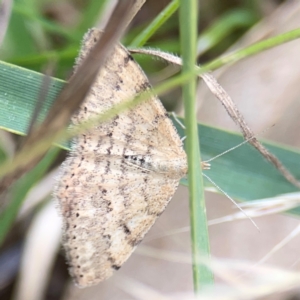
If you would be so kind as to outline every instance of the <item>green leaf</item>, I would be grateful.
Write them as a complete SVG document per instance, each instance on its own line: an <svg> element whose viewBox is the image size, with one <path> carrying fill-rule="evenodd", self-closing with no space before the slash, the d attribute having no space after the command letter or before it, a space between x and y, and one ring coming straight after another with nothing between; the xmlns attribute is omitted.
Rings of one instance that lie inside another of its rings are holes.
<svg viewBox="0 0 300 300"><path fill-rule="evenodd" d="M43 75L39 73L13 65L4 62L0 62L0 110L0 128L17 134L24 135L27 131L28 125L37 100L42 82ZM45 116L59 92L64 85L64 81L57 79L53 79L50 87L42 110L40 115L40 119Z"/></svg>

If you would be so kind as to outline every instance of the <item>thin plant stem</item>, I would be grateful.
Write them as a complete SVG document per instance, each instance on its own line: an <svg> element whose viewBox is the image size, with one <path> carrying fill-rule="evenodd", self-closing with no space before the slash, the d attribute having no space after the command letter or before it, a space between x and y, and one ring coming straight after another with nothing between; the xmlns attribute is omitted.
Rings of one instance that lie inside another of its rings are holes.
<svg viewBox="0 0 300 300"><path fill-rule="evenodd" d="M183 93L185 113L186 138L186 144L188 159L188 174L189 190L190 212L191 235L192 255L194 287L196 295L200 290L200 288L213 282L213 276L211 271L207 266L210 255L209 238L208 233L204 193L203 180L201 170L200 145L199 147L196 113L195 105L196 103L196 76L183 85ZM189 73L195 71L196 53L197 29L197 16L198 8L197 6L198 0L182 0L180 7L180 31L183 66L183 73Z"/></svg>
<svg viewBox="0 0 300 300"><path fill-rule="evenodd" d="M173 0L151 23L147 28L146 28L131 42L130 47L142 47L151 37L173 14L178 8L179 6L179 0Z"/></svg>

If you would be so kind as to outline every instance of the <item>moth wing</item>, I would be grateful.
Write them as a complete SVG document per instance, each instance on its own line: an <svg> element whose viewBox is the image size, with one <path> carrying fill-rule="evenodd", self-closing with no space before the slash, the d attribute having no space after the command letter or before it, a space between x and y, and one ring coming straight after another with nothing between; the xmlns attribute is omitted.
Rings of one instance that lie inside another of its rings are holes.
<svg viewBox="0 0 300 300"><path fill-rule="evenodd" d="M80 286L93 285L111 276L114 269L118 269L127 259L164 209L176 190L179 180L187 172L186 157L179 137L159 99L152 95L147 101L119 114L112 119L100 124L74 139L71 153L62 166L60 176L54 194L58 200L64 223L64 244L72 275ZM77 125L106 111L120 103L131 100L141 92L150 88L149 81L141 69L123 46L117 45L96 80L89 94L79 110L72 118L73 124ZM101 34L96 30L92 30L86 35L82 51L78 60L79 65ZM135 165L125 158L144 156L153 164L147 167ZM158 162L163 162L162 167Z"/></svg>
<svg viewBox="0 0 300 300"><path fill-rule="evenodd" d="M114 270L118 270L128 258L154 223L156 219L164 210L177 188L179 180L169 178L165 175L147 171L143 172L135 166L127 165L120 159L107 157L95 165L95 157L81 161L76 157L69 157L65 163L70 166L75 166L80 162L80 176L70 176L69 172L62 173L61 184L57 196L60 200L60 207L64 222L64 236L63 241L70 267L70 272L79 286L90 286L110 277ZM107 173L107 164L111 167ZM75 167L74 172L78 172Z"/></svg>

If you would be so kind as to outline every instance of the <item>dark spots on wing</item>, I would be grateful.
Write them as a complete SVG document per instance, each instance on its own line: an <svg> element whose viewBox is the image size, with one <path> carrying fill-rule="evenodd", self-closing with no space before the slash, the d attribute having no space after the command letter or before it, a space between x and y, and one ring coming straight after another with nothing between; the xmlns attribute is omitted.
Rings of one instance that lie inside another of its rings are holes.
<svg viewBox="0 0 300 300"><path fill-rule="evenodd" d="M67 190L69 187L69 185L66 185L65 189Z"/></svg>
<svg viewBox="0 0 300 300"><path fill-rule="evenodd" d="M117 84L115 87L116 92L117 91L120 91L121 88L120 85Z"/></svg>
<svg viewBox="0 0 300 300"><path fill-rule="evenodd" d="M110 144L110 146L106 149L108 150L106 150L108 155L112 154L111 153L112 148L113 150L113 142L111 139Z"/></svg>
<svg viewBox="0 0 300 300"><path fill-rule="evenodd" d="M125 139L128 144L132 139L132 135L126 134L125 135Z"/></svg>
<svg viewBox="0 0 300 300"><path fill-rule="evenodd" d="M86 135L83 134L84 142L85 145L87 143L86 139Z"/></svg>
<svg viewBox="0 0 300 300"><path fill-rule="evenodd" d="M123 224L123 226L122 226L125 233L127 235L131 234L131 232L127 226L125 225L127 224Z"/></svg>
<svg viewBox="0 0 300 300"><path fill-rule="evenodd" d="M148 145L146 154L147 154L151 155L152 149L153 151L153 146L152 145Z"/></svg>
<svg viewBox="0 0 300 300"><path fill-rule="evenodd" d="M76 213L76 217L79 217L79 213Z"/></svg>
<svg viewBox="0 0 300 300"><path fill-rule="evenodd" d="M97 41L97 38L95 36L94 38L94 43L98 42Z"/></svg>
<svg viewBox="0 0 300 300"><path fill-rule="evenodd" d="M121 196L122 194L125 198L125 193L126 185L123 185L119 186L119 192Z"/></svg>
<svg viewBox="0 0 300 300"><path fill-rule="evenodd" d="M145 82L139 85L137 89L137 92L143 91L147 91L146 90L151 88L151 86L149 82L147 81L145 81Z"/></svg>
<svg viewBox="0 0 300 300"><path fill-rule="evenodd" d="M154 123L158 123L158 122L160 119L165 120L167 117L168 119L168 113L166 113L164 114L156 115L153 121Z"/></svg>
<svg viewBox="0 0 300 300"><path fill-rule="evenodd" d="M81 279L83 276L84 275L80 275Z"/></svg>
<svg viewBox="0 0 300 300"><path fill-rule="evenodd" d="M76 259L79 259L79 256L77 254Z"/></svg>
<svg viewBox="0 0 300 300"><path fill-rule="evenodd" d="M76 239L76 236L73 236L73 239Z"/></svg>
<svg viewBox="0 0 300 300"><path fill-rule="evenodd" d="M107 190L105 189L104 189L101 191L103 195L106 195L107 194Z"/></svg>
<svg viewBox="0 0 300 300"><path fill-rule="evenodd" d="M125 65L128 64L129 61L134 61L134 59L130 54L126 54L128 55L124 58L124 63Z"/></svg>
<svg viewBox="0 0 300 300"><path fill-rule="evenodd" d="M108 257L108 261L112 263L113 265L115 261L115 259L111 257Z"/></svg>
<svg viewBox="0 0 300 300"><path fill-rule="evenodd" d="M66 207L64 207L64 212L63 210L64 216L66 216L67 218L71 217L72 213L72 206L71 208L70 204ZM66 198L66 202L68 200L67 196Z"/></svg>
<svg viewBox="0 0 300 300"><path fill-rule="evenodd" d="M112 132L111 132L107 134L108 137L112 137L113 133L112 135Z"/></svg>
<svg viewBox="0 0 300 300"><path fill-rule="evenodd" d="M158 217L162 215L163 211L162 211L158 213L155 215Z"/></svg>
<svg viewBox="0 0 300 300"><path fill-rule="evenodd" d="M128 141L126 141L126 144L123 148L122 155L124 156L127 151L127 147L126 146L128 143Z"/></svg>
<svg viewBox="0 0 300 300"><path fill-rule="evenodd" d="M149 178L144 178L144 183L147 183L148 179Z"/></svg>
<svg viewBox="0 0 300 300"><path fill-rule="evenodd" d="M74 175L76 174L72 173L71 178L75 176Z"/></svg>
<svg viewBox="0 0 300 300"><path fill-rule="evenodd" d="M130 239L132 240L128 240L128 243L131 245L129 246L135 247L142 242L142 239Z"/></svg>
<svg viewBox="0 0 300 300"><path fill-rule="evenodd" d="M112 267L114 270L118 270L122 267L117 265L113 264L115 265L112 265Z"/></svg>
<svg viewBox="0 0 300 300"><path fill-rule="evenodd" d="M80 265L77 265L77 268L81 268Z"/></svg>
<svg viewBox="0 0 300 300"><path fill-rule="evenodd" d="M99 141L97 143L97 147L95 148L100 148L102 141L100 138ZM97 153L97 149L92 150L96 153Z"/></svg>
<svg viewBox="0 0 300 300"><path fill-rule="evenodd" d="M115 126L118 126L117 118L115 118L112 123L114 127Z"/></svg>
<svg viewBox="0 0 300 300"><path fill-rule="evenodd" d="M110 170L110 161L107 161L107 163L105 169L105 174L108 174Z"/></svg>
<svg viewBox="0 0 300 300"><path fill-rule="evenodd" d="M106 239L110 239L109 240L111 239L111 235L107 234L108 235L104 235L102 236Z"/></svg>
<svg viewBox="0 0 300 300"><path fill-rule="evenodd" d="M84 109L84 113L87 113L87 107L85 105Z"/></svg>

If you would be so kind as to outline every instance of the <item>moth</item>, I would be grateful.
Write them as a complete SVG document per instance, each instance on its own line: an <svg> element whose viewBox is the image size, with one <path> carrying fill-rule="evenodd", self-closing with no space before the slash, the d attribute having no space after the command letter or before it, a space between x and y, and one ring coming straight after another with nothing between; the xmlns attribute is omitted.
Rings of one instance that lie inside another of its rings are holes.
<svg viewBox="0 0 300 300"><path fill-rule="evenodd" d="M187 158L182 146L182 142L159 99L155 95L131 109L126 110L111 119L92 128L74 139L70 154L62 165L54 194L58 202L63 221L63 243L70 268L70 273L78 286L84 287L94 285L108 278L126 261L157 219L165 209L177 189L180 179L187 174ZM87 97L76 114L72 118L72 124L77 125L107 111L116 105L134 98L142 92L151 89L149 81L141 68L134 60L126 48L117 44L101 70ZM77 60L78 67L99 38L101 33L96 29L91 29L84 37L83 45Z"/></svg>

